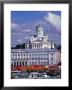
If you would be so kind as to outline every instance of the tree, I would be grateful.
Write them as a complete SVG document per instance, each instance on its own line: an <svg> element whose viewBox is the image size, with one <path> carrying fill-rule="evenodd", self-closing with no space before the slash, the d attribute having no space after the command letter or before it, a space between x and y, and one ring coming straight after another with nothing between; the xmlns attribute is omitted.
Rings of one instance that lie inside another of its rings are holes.
<svg viewBox="0 0 72 90"><path fill-rule="evenodd" d="M22 44L22 49L25 49L25 43Z"/></svg>
<svg viewBox="0 0 72 90"><path fill-rule="evenodd" d="M49 73L49 75L52 76L56 75L57 70L58 72L59 66L57 65L51 65L48 67Z"/></svg>
<svg viewBox="0 0 72 90"><path fill-rule="evenodd" d="M16 44L15 49L21 49L21 45L19 45L21 44L17 45Z"/></svg>
<svg viewBox="0 0 72 90"><path fill-rule="evenodd" d="M17 44L15 47L15 49L25 49L25 43L21 44Z"/></svg>
<svg viewBox="0 0 72 90"><path fill-rule="evenodd" d="M15 47L11 47L11 49L15 49Z"/></svg>

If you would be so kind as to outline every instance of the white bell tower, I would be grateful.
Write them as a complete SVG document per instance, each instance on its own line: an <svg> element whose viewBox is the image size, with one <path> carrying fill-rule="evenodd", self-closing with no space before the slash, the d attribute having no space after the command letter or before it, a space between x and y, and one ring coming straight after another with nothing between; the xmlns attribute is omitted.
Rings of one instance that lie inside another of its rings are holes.
<svg viewBox="0 0 72 90"><path fill-rule="evenodd" d="M43 35L43 28L40 24L36 26L36 31L37 37L42 37Z"/></svg>

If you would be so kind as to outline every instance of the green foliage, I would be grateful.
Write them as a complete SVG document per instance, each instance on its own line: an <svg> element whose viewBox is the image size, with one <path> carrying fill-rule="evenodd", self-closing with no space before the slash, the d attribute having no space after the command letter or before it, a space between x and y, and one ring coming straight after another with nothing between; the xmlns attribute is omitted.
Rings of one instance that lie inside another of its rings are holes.
<svg viewBox="0 0 72 90"><path fill-rule="evenodd" d="M25 49L25 43L21 44L17 44L15 47L11 47L11 49Z"/></svg>

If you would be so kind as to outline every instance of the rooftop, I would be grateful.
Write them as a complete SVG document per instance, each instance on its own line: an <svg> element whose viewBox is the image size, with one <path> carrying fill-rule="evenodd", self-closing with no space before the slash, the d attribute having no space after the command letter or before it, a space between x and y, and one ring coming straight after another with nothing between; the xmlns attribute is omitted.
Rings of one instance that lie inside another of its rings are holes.
<svg viewBox="0 0 72 90"><path fill-rule="evenodd" d="M12 53L19 52L19 53L24 52L31 52L29 53L34 52L36 53L37 51L37 53L40 52L58 52L60 50L54 49L44 48L40 48L38 49L11 49L11 51Z"/></svg>

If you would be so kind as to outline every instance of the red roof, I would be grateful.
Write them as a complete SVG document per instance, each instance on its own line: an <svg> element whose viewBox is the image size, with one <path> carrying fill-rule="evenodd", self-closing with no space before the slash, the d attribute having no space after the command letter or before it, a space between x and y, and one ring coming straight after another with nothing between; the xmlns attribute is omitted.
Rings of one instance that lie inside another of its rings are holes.
<svg viewBox="0 0 72 90"><path fill-rule="evenodd" d="M12 72L13 71L18 70L22 71L21 70L23 71L24 70L42 70L47 69L47 67L39 65L35 65L31 66L17 66L11 67Z"/></svg>

